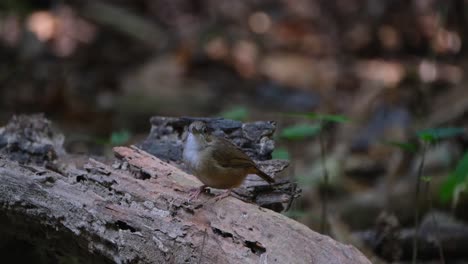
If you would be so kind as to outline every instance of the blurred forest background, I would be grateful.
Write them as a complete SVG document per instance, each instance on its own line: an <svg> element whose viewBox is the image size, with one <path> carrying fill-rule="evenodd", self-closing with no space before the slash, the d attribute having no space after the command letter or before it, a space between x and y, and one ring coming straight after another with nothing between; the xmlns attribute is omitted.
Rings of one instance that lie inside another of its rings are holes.
<svg viewBox="0 0 468 264"><path fill-rule="evenodd" d="M320 232L321 201L325 190L328 195L328 234L338 240L356 245L375 262L410 261L412 257L412 239L417 232L421 235L419 258L434 263L467 263L468 224L467 197L463 192L467 181L468 163L468 135L464 129L468 116L468 90L464 74L468 66L466 43L468 32L468 1L462 0L236 0L99 0L89 1L67 0L1 0L0 8L0 124L5 124L13 114L43 112L66 134L66 148L71 153L110 154L110 146L141 141L149 133L149 116L220 116L244 121L273 120L278 121L276 158L290 159L291 165L286 174L303 189L302 195L286 214ZM331 184L324 187L322 183L323 165L327 168ZM321 121L315 116L305 114L310 112L332 114ZM415 208L421 209L416 220L421 228L415 228ZM414 193L419 179L420 199ZM321 157L320 136L325 151Z"/></svg>

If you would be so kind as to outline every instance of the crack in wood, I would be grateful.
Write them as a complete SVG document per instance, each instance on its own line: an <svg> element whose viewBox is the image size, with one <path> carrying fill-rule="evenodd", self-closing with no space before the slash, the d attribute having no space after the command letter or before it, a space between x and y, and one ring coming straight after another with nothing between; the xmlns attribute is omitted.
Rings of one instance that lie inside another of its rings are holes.
<svg viewBox="0 0 468 264"><path fill-rule="evenodd" d="M124 230L128 230L133 233L139 231L139 230L134 227L130 225L126 222L121 220L118 220L115 222L108 226L111 227L113 227L117 229Z"/></svg>
<svg viewBox="0 0 468 264"><path fill-rule="evenodd" d="M251 241L245 240L244 243L244 245L250 249L252 253L253 253L260 256L266 252L266 249L260 242L256 241Z"/></svg>
<svg viewBox="0 0 468 264"><path fill-rule="evenodd" d="M224 231L220 229L213 227L212 228L213 233L221 236L225 238L233 238L233 234L229 232Z"/></svg>

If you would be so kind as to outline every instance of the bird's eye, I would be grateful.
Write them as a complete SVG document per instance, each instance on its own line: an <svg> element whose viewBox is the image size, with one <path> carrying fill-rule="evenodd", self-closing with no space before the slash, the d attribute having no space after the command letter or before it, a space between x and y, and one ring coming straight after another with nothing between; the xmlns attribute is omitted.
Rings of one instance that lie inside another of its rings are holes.
<svg viewBox="0 0 468 264"><path fill-rule="evenodd" d="M208 133L207 132L207 128L206 127L202 127L201 132L204 134Z"/></svg>

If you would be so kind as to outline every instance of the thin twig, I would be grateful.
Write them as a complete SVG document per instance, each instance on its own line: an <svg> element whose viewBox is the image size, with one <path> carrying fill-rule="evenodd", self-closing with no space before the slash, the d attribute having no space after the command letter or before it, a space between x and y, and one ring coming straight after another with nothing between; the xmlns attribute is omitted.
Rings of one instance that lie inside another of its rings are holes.
<svg viewBox="0 0 468 264"><path fill-rule="evenodd" d="M435 234L434 238L439 252L440 262L441 264L445 264L445 259L441 242L439 238L440 236L438 225L436 218L434 213L431 213L431 218L433 222ZM430 180L426 182L426 186L425 190L426 194L426 199L429 206L429 212L432 212L433 206L433 205L430 193Z"/></svg>
<svg viewBox="0 0 468 264"><path fill-rule="evenodd" d="M324 138L323 131L323 122L321 122L321 128L319 134L320 150L321 160L321 164L323 172L323 183L322 204L321 226L321 232L324 234L328 233L327 232L327 213L328 187L329 177L327 169L325 163L325 146L323 136Z"/></svg>
<svg viewBox="0 0 468 264"><path fill-rule="evenodd" d="M415 194L415 212L414 216L415 234L413 238L413 246L412 259L412 263L415 264L417 263L417 251L418 247L419 231L419 201L420 185L424 166L425 160L426 143L424 142L423 141L422 150L422 154L421 161L418 168L417 174L417 178Z"/></svg>

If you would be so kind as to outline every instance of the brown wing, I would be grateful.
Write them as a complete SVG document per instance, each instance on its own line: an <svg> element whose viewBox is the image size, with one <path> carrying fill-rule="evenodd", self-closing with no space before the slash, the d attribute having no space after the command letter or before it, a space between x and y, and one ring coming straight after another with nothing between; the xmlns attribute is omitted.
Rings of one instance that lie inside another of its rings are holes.
<svg viewBox="0 0 468 264"><path fill-rule="evenodd" d="M248 169L249 173L256 174L266 181L270 183L274 182L274 179L259 169L257 168L256 164L252 161L248 155L247 155L241 150L236 146L227 140L222 138L212 138L213 141L217 142L209 145L212 149L212 154L215 158L220 166L224 167L237 168L244 168Z"/></svg>
<svg viewBox="0 0 468 264"><path fill-rule="evenodd" d="M226 167L239 168L244 168L255 167L255 163L241 150L236 146L227 140L222 138L213 138L213 142L210 146L213 156L216 160L220 166Z"/></svg>

